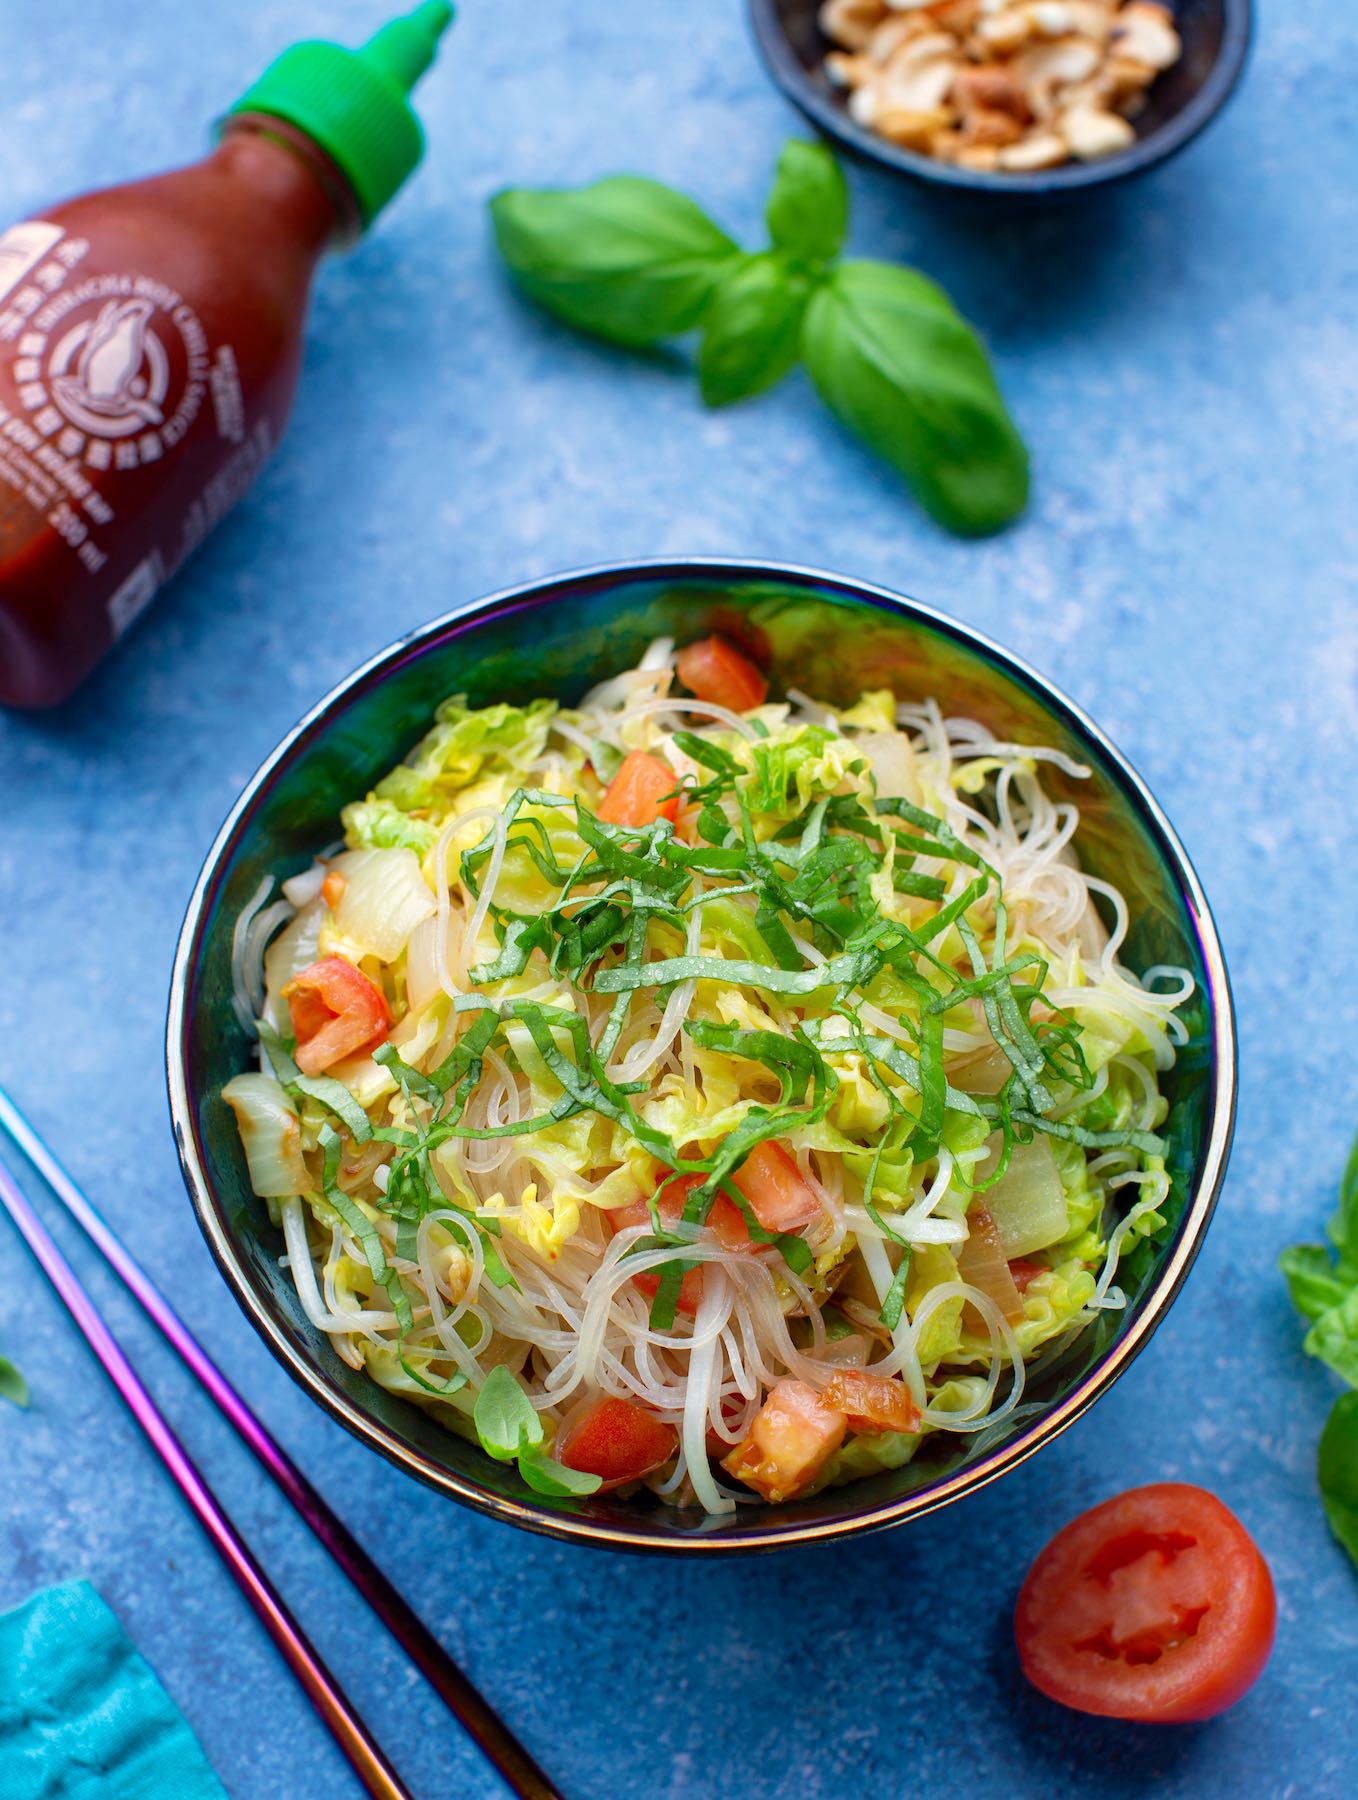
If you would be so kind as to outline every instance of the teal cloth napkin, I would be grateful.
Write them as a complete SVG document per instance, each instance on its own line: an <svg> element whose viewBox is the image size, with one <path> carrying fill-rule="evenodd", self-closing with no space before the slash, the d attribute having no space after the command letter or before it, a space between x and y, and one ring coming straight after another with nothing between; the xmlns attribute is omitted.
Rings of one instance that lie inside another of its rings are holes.
<svg viewBox="0 0 1358 1800"><path fill-rule="evenodd" d="M107 1605L89 1583L80 1581L46 1590L0 1618L0 1800L228 1800L192 1732Z"/></svg>

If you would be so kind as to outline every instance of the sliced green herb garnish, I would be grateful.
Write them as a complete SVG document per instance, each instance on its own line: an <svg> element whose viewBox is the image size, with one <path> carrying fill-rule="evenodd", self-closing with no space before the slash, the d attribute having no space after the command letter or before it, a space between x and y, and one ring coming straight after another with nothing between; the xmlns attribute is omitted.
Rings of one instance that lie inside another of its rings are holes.
<svg viewBox="0 0 1358 1800"><path fill-rule="evenodd" d="M374 1053L401 1092L390 1124L373 1129L354 1095L336 1078L300 1076L287 1041L261 1028L266 1057L293 1097L314 1103L304 1122L322 1149L324 1197L397 1314L401 1368L431 1398L451 1398L468 1384L461 1369L442 1381L430 1371L448 1359L412 1334L412 1304L399 1270L419 1262L420 1230L432 1212L481 1252L489 1282L516 1288L493 1212L476 1206L439 1152L457 1142L524 1138L591 1114L635 1140L662 1169L689 1176L681 1221L667 1224L652 1193L651 1227L626 1254L648 1253L653 1330L674 1330L687 1274L705 1265L694 1251L719 1194L738 1209L756 1252L774 1249L792 1275L808 1276L815 1254L801 1235L764 1230L736 1182L743 1163L761 1143L811 1143L847 1082L866 1079L885 1107L885 1124L866 1136L865 1213L897 1258L879 1317L894 1332L904 1317L912 1249L890 1214L902 1172L936 1167L960 1115L999 1137L998 1180L1015 1146L1042 1132L1088 1148L1164 1153L1157 1133L1119 1128L1117 1115L1056 1118L1056 1098L1092 1085L1077 1025L1045 1000L1046 961L1023 940L1013 943L998 874L939 817L899 797L817 792L783 735L715 740L681 731L672 740L687 759L683 787L697 842L680 842L670 821L627 827L604 821L581 800L521 787L510 794L494 827L459 857L463 880L494 931L470 977L477 991L452 1000L450 1051L433 1070L413 1066L389 1043ZM640 1007L662 1009L682 983L743 990L741 1024L711 1016L701 989L683 1022L685 1056L707 1051L760 1066L719 1137L698 1142L652 1123L649 1082L622 1080L613 1059ZM481 1445L544 1495L595 1492L599 1480L563 1468L544 1452L544 1424L519 1379L496 1366L476 1393L472 1416ZM981 1012L1010 1069L998 1095L969 1095L947 1082L945 1047L960 1010ZM534 1082L531 1115L492 1125L471 1105L490 1056ZM354 1145L389 1148L384 1190L361 1203L341 1186L342 1129ZM1299 1269L1317 1333L1349 1330L1329 1273L1309 1261ZM865 769L830 727L797 726L794 751L827 761L836 786L844 768ZM549 887L544 906L525 912L500 900L526 875ZM688 954L697 918L723 951ZM482 895L492 857L515 876ZM609 747L599 745L594 767L606 778ZM550 999L533 984L550 974ZM885 1158L892 1188L878 1186Z"/></svg>
<svg viewBox="0 0 1358 1800"><path fill-rule="evenodd" d="M366 1112L347 1087L335 1078L323 1076L315 1077L298 1074L291 1079L290 1086L299 1092L319 1102L340 1119L357 1144L369 1143L373 1135L370 1121Z"/></svg>

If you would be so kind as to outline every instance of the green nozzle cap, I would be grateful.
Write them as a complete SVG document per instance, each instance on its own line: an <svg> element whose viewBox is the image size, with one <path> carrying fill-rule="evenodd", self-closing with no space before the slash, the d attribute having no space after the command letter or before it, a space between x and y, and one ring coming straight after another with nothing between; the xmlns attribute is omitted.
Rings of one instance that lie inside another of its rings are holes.
<svg viewBox="0 0 1358 1800"><path fill-rule="evenodd" d="M423 132L406 96L434 61L439 39L454 18L454 7L445 0L429 0L385 26L359 51L322 41L300 42L283 53L230 109L230 114L263 113L285 120L314 140L341 170L352 187L365 227L371 224L417 166L424 150Z"/></svg>

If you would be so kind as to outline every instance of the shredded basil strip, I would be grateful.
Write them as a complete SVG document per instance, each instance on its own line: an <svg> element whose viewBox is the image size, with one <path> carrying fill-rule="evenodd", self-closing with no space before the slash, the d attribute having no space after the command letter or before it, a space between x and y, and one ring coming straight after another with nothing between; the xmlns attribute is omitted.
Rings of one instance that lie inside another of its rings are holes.
<svg viewBox="0 0 1358 1800"><path fill-rule="evenodd" d="M334 1078L325 1076L312 1077L299 1074L292 1079L289 1085L325 1106L341 1120L357 1144L369 1143L373 1135L371 1123L366 1112L347 1087Z"/></svg>
<svg viewBox="0 0 1358 1800"><path fill-rule="evenodd" d="M888 1108L865 1183L864 1206L876 1229L903 1251L879 1315L893 1332L903 1318L912 1249L877 1204L877 1178L884 1154L922 1166L938 1158L949 1113L982 1119L1002 1134L1001 1173L1017 1144L1040 1132L1092 1149L1123 1147L1163 1155L1165 1142L1152 1131L1102 1130L1052 1116L1054 1083L1079 1091L1093 1084L1076 1023L1063 1014L1033 1018L1048 972L1040 953L1008 946L1008 918L997 872L940 818L898 796L819 795L803 805L776 743L724 745L685 730L671 741L702 773L676 779L697 821L697 843L679 842L668 819L638 827L609 824L578 799L517 788L496 827L461 856L462 877L475 897L497 842L553 889L552 903L529 915L492 902L487 911L499 941L470 975L478 988L511 981L542 965L580 992L613 997L599 1025L573 1006L475 993L454 998L453 1012L473 1014L450 1054L431 1072L412 1067L389 1043L374 1053L405 1099L403 1123L374 1129L356 1098L336 1078L301 1076L287 1041L261 1021L264 1054L283 1085L327 1109L355 1142L393 1146L385 1193L371 1204L395 1222L397 1260L415 1261L421 1222L434 1210L457 1217L454 1229L479 1239L489 1281L517 1286L496 1245L500 1222L444 1192L431 1158L449 1141L524 1137L589 1112L620 1126L665 1169L692 1176L679 1223L667 1228L651 1195L652 1232L629 1251L672 1249L657 1269L651 1327L673 1329L686 1274L703 1265L687 1253L721 1192L739 1209L753 1246L772 1246L799 1277L813 1268L812 1249L798 1234L765 1231L732 1178L757 1145L810 1129L825 1119L841 1084L842 1058L856 1056ZM778 1084L777 1102L746 1101L741 1117L706 1156L694 1158L637 1110L649 1082L621 1083L607 1072L637 993L665 993L684 982L711 982L779 1000L810 999L812 1015L787 1030L757 1029L696 1017L683 1025L694 1046L759 1063ZM526 1483L549 1495L590 1492L589 1481L545 1455L541 1422L517 1380L496 1368L476 1396L475 1428L490 1454L517 1461ZM470 1125L464 1117L493 1046L512 1061L525 1041L557 1092L535 1115L500 1126ZM956 1007L976 1003L1012 1071L997 1097L971 1095L950 1086L945 1073L944 1020ZM342 1142L328 1121L319 1128L324 1194L390 1298L405 1340L412 1304L367 1212L337 1185ZM694 911L739 897L748 903L726 917L738 955L654 955L652 932L682 941ZM449 1396L466 1384L461 1371L437 1385L417 1366L433 1353L401 1346L401 1367L430 1395ZM864 1023L860 1010L866 998L895 1016L910 1047ZM969 913L994 904L993 950L987 958ZM901 902L885 917L873 893L884 874ZM604 777L616 753L600 744L594 767ZM771 810L783 819L770 837L763 816Z"/></svg>

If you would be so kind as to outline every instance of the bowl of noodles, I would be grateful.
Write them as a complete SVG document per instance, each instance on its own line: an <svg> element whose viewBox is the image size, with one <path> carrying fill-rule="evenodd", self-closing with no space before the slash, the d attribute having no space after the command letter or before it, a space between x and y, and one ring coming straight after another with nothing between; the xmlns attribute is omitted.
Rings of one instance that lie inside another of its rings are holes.
<svg viewBox="0 0 1358 1800"><path fill-rule="evenodd" d="M1081 1414L1144 1344L1189 1271L1223 1180L1235 1106L1235 1032L1221 948L1198 879L1156 801L1096 725L1019 659L957 622L885 590L801 569L697 559L592 570L492 596L433 623L359 669L300 722L249 783L208 855L179 941L167 1031L171 1110L188 1188L208 1244L244 1312L301 1386L355 1435L440 1493L532 1530L621 1547L735 1552L836 1537L928 1512L1022 1461Z"/></svg>

